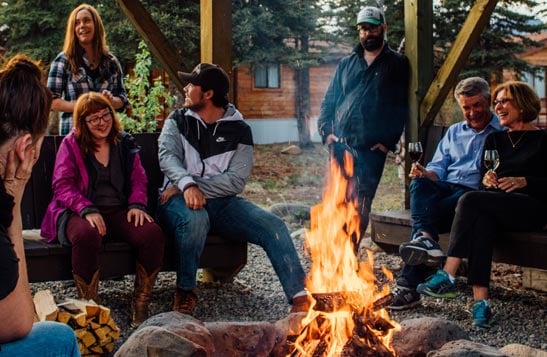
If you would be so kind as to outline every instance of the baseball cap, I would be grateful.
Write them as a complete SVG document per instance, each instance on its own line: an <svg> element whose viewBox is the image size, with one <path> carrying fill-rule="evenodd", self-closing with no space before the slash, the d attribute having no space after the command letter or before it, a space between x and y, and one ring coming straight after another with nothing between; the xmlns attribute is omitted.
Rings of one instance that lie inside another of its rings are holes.
<svg viewBox="0 0 547 357"><path fill-rule="evenodd" d="M357 25L364 23L368 23L373 25L378 26L385 23L385 19L383 13L380 9L376 7L369 6L364 8L358 13L357 20Z"/></svg>
<svg viewBox="0 0 547 357"><path fill-rule="evenodd" d="M182 80L202 87L202 90L206 91L212 89L216 94L224 96L228 94L229 88L229 78L225 71L218 65L206 63L200 63L193 69L191 73L181 72L179 70L178 75Z"/></svg>

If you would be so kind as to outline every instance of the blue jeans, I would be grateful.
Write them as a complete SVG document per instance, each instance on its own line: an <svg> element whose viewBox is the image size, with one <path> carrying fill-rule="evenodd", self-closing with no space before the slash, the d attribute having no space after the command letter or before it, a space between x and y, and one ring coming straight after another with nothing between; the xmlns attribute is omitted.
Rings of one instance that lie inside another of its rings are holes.
<svg viewBox="0 0 547 357"><path fill-rule="evenodd" d="M421 232L426 232L430 234L436 242L439 240L438 234L449 231L453 220L458 199L465 193L472 190L468 187L442 181L433 181L427 178L416 178L411 181L409 189L410 195L410 203L412 226L411 239ZM398 282L401 285L413 288L424 281L431 273L431 268L424 265L412 266L405 264L401 272Z"/></svg>
<svg viewBox="0 0 547 357"><path fill-rule="evenodd" d="M68 325L56 322L47 321L43 322L38 322L34 324L29 334L23 338L9 343L2 344L0 347L0 356L4 357L17 356L64 356L79 357L80 353L75 335L73 331Z"/></svg>
<svg viewBox="0 0 547 357"><path fill-rule="evenodd" d="M158 218L160 223L169 235L174 238L177 251L177 287L186 290L193 289L196 285L196 273L199 266L199 260L204 247L208 232L219 234L226 239L238 241L244 241L259 245L265 250L282 285L287 298L290 303L294 295L304 289L305 274L290 235L285 224L280 218L237 196L209 199L203 209L193 210L187 207L182 195L176 195L163 205L158 206Z"/></svg>

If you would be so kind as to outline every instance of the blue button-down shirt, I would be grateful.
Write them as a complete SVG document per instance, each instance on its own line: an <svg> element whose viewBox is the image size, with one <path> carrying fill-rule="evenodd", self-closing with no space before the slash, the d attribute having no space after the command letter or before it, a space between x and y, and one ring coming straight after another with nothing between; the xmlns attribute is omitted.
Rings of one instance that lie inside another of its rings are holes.
<svg viewBox="0 0 547 357"><path fill-rule="evenodd" d="M480 132L473 129L464 121L451 125L439 143L432 159L426 166L427 170L431 170L438 176L440 180L469 187L473 189L478 189L480 178L480 170L482 159L482 152L485 139L490 133L505 129L499 123L500 122L495 114L489 124Z"/></svg>

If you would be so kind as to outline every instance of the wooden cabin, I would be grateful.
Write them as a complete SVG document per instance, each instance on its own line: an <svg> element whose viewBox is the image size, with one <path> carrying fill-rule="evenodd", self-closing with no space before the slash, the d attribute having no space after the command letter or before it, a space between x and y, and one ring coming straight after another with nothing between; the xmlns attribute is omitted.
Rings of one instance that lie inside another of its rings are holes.
<svg viewBox="0 0 547 357"><path fill-rule="evenodd" d="M519 57L529 63L535 66L542 67L543 71L539 76L526 75L523 80L528 82L536 91L541 99L542 107L537 123L538 126L543 127L547 127L547 31L538 34L530 35L530 39L542 43L543 47L533 47L520 54Z"/></svg>
<svg viewBox="0 0 547 357"><path fill-rule="evenodd" d="M296 91L295 70L287 65L279 64L253 69L247 66L238 68L234 71L234 102L252 129L255 143L292 142L298 142L298 134L296 120ZM310 68L310 111L309 126L312 140L321 141L317 131L317 120L322 100L335 70L337 61L332 62L319 66Z"/></svg>

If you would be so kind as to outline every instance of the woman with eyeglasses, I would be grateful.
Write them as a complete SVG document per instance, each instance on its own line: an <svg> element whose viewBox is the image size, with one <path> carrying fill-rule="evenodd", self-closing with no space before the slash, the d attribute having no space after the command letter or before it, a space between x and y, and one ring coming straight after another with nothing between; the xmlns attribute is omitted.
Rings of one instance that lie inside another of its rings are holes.
<svg viewBox="0 0 547 357"><path fill-rule="evenodd" d="M509 130L491 133L486 139L483 150L497 150L499 154L499 166L493 170L482 166L482 190L465 193L458 201L451 231L447 259L443 269L428 278L425 283L418 285L417 291L427 296L439 298L456 297L455 277L462 258L468 258L469 264L467 283L472 286L474 302L472 306L473 324L479 327L491 327L493 314L488 303L488 291L490 279L493 246L500 231L540 231L547 223L547 141L547 133L531 123L539 117L540 101L534 90L524 82L510 81L497 86L493 92L492 104L501 124Z"/></svg>
<svg viewBox="0 0 547 357"><path fill-rule="evenodd" d="M109 100L100 93L90 92L79 96L74 109L74 129L63 140L57 152L52 184L53 188L53 199L49 205L42 224L42 236L51 241L58 239L61 244L72 247L72 263L73 275L80 298L98 300L99 269L98 256L103 239L122 239L134 247L137 252L135 287L131 307L131 326L136 327L148 317L148 307L156 277L161 267L164 250L164 237L161 229L146 211L147 199L147 177L139 157L139 147L132 136L121 131L120 123Z"/></svg>

